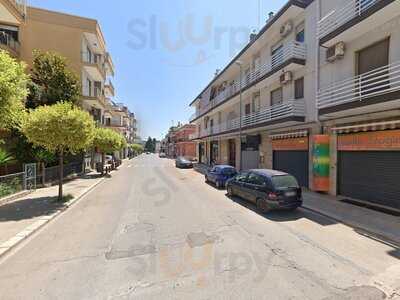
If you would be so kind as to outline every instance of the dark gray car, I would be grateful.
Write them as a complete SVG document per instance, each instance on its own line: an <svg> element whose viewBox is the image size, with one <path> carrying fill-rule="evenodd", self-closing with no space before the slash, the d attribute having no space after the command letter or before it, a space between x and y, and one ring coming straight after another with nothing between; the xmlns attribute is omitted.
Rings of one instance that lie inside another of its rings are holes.
<svg viewBox="0 0 400 300"><path fill-rule="evenodd" d="M265 212L275 209L282 209L293 210L301 206L302 206L302 191L296 179L292 175L279 171L264 169L256 169L242 172L232 179L228 181L227 186L228 196L238 196L244 199L255 203L260 211Z"/></svg>
<svg viewBox="0 0 400 300"><path fill-rule="evenodd" d="M192 168L193 166L193 162L192 162L184 157L180 157L176 158L175 162L175 166L178 168Z"/></svg>

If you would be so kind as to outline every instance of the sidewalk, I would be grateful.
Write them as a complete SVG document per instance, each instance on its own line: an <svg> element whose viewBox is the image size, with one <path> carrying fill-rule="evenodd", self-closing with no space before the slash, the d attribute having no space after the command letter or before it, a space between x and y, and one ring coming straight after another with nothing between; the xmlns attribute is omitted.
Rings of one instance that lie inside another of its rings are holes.
<svg viewBox="0 0 400 300"><path fill-rule="evenodd" d="M63 187L64 192L64 196L72 196L73 199L65 203L56 203L58 192L58 186L54 186L46 188L39 189L29 194L10 202L4 204L0 206L0 256L34 232L55 217L97 185L104 179L95 173L91 173L84 176L65 183Z"/></svg>
<svg viewBox="0 0 400 300"><path fill-rule="evenodd" d="M367 232L378 238L386 239L400 246L400 217L394 216L380 212L339 201L337 197L306 191L303 194L303 207L316 212L327 216L347 225Z"/></svg>

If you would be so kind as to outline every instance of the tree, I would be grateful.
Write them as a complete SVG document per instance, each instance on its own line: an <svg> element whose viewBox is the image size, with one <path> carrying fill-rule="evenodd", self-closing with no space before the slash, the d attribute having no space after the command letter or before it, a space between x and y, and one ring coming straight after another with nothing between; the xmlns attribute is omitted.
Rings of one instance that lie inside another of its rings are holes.
<svg viewBox="0 0 400 300"><path fill-rule="evenodd" d="M1 148L0 149L0 166L6 165L8 163L14 160L14 157L5 150Z"/></svg>
<svg viewBox="0 0 400 300"><path fill-rule="evenodd" d="M103 173L105 161L105 157L106 153L110 153L122 149L126 144L126 142L122 135L108 128L96 128L92 145L102 154L102 173Z"/></svg>
<svg viewBox="0 0 400 300"><path fill-rule="evenodd" d="M150 137L148 137L148 141L147 139L145 146L145 150L151 152L155 152L155 139L153 139Z"/></svg>
<svg viewBox="0 0 400 300"><path fill-rule="evenodd" d="M139 144L131 144L130 147L134 154L136 155L141 154L144 150L144 149L143 145Z"/></svg>
<svg viewBox="0 0 400 300"><path fill-rule="evenodd" d="M64 153L74 153L89 148L94 138L95 124L92 118L88 113L69 103L60 102L51 106L42 106L30 111L30 112L23 120L21 129L29 141L35 145L43 148L52 153L58 154L59 160L59 189L58 200L62 201L62 194Z"/></svg>
<svg viewBox="0 0 400 300"><path fill-rule="evenodd" d="M0 128L7 129L18 127L22 118L24 111L24 101L28 93L27 85L29 81L29 77L25 73L25 64L18 62L10 56L7 52L0 50Z"/></svg>
<svg viewBox="0 0 400 300"><path fill-rule="evenodd" d="M67 68L67 60L58 54L50 52L43 52L35 51L34 56L32 72L32 82L29 86L29 95L26 104L27 108L35 108L42 105L52 105L59 102L69 102L75 104L77 104L80 98L81 92L81 87L78 76Z"/></svg>

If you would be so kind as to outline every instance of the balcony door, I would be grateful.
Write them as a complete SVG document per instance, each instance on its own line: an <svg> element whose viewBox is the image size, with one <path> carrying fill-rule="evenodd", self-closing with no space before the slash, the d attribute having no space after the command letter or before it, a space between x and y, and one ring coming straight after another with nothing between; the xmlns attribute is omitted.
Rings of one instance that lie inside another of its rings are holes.
<svg viewBox="0 0 400 300"><path fill-rule="evenodd" d="M357 53L357 71L360 76L359 81L359 86L360 96L372 96L382 91L390 88L389 73L388 75L389 68L387 67L389 63L389 39L376 43L362 50Z"/></svg>

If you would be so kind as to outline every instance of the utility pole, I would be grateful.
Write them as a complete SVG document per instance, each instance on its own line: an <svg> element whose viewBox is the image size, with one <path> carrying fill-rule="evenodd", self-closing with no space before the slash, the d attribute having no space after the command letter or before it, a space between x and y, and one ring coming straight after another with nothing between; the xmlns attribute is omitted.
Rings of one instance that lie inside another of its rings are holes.
<svg viewBox="0 0 400 300"><path fill-rule="evenodd" d="M239 66L240 72L239 81L239 87L240 99L239 104L240 102L239 117L239 148L240 156L239 171L242 171L242 164L243 166L242 159L242 69L243 65L241 61L236 61L235 63Z"/></svg>

